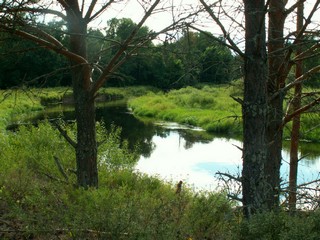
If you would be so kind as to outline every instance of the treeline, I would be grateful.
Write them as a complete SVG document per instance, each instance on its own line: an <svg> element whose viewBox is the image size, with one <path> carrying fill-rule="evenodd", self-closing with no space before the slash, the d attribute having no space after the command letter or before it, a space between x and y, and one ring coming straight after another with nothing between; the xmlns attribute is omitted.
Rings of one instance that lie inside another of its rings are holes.
<svg viewBox="0 0 320 240"><path fill-rule="evenodd" d="M149 85L164 89L178 88L199 83L226 83L241 76L241 61L226 47L217 42L210 33L198 33L190 31L186 28L178 34L171 35L167 34L166 40L156 43L152 39L153 31L146 27L142 27L137 34L137 38L145 38L147 44L126 61L106 84L112 86ZM4 33L0 33L1 44L0 49L0 88L4 89L24 85L35 87L50 87L71 85L70 64L64 57L41 47L29 41ZM132 20L127 18L108 20L108 27L104 30L91 29L87 37L87 44L90 62L95 68L93 75L93 82L100 71L99 67L107 63L121 46L136 26ZM43 30L50 33L58 40L68 47L69 37L66 33L63 22L53 21L45 24L39 24Z"/></svg>

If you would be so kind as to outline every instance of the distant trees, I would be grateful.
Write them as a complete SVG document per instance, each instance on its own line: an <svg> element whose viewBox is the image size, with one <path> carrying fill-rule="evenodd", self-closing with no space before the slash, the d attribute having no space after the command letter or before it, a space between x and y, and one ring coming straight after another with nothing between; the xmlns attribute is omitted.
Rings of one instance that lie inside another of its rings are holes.
<svg viewBox="0 0 320 240"><path fill-rule="evenodd" d="M49 87L58 86L63 86L70 85L71 81L71 77L68 73L68 63L65 58L52 52L48 52L45 48L39 48L39 46L33 42L27 41L6 32L0 32L0 39L1 43L0 48L0 60L2 64L0 66L0 88L7 88L20 85L37 86L51 86ZM39 25L39 28L44 29L50 29L52 35L61 42L66 41L66 37L61 28L64 24L60 22L51 22L46 25Z"/></svg>
<svg viewBox="0 0 320 240"><path fill-rule="evenodd" d="M149 39L138 53L133 55L127 60L126 64L119 67L116 73L112 75L106 84L112 86L149 85L165 89L176 88L199 83L212 83L217 84L226 83L237 77L232 70L236 64L235 58L231 53L230 49L213 41L209 33L201 33L184 30L179 37L156 44ZM68 70L69 63L66 58L40 47L37 44L2 31L0 38L2 42L0 48L2 64L0 68L0 88L7 88L23 84L30 86L42 87L65 86L71 84L71 76ZM96 29L88 29L87 40L88 50L88 59L94 66L93 77L97 77L103 65L107 63L111 56L119 50L120 44L114 44L123 42L138 25L129 18L114 19L108 20L106 32ZM69 36L66 32L64 21L50 21L52 22L38 24L40 28L48 32L65 46L69 46ZM140 41L146 36L152 32L148 27L142 26L135 37Z"/></svg>

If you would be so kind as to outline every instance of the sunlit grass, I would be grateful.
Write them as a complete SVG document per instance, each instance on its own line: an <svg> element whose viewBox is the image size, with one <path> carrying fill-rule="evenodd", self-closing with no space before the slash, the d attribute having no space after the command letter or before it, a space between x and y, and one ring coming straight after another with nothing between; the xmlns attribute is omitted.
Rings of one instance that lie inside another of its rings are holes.
<svg viewBox="0 0 320 240"><path fill-rule="evenodd" d="M239 134L241 131L241 124L239 124L241 111L239 104L234 101L230 96L233 90L227 86L205 86L200 89L188 87L178 90L173 90L167 93L153 93L140 97L132 99L129 104L135 115L150 117L167 121L174 121L179 123L202 127L204 129L211 132L235 134Z"/></svg>
<svg viewBox="0 0 320 240"><path fill-rule="evenodd" d="M40 99L33 91L25 90L6 90L8 91L1 90L0 93L0 129L4 129L9 123L22 121L25 117L33 112L37 112L43 110L43 106L40 103Z"/></svg>

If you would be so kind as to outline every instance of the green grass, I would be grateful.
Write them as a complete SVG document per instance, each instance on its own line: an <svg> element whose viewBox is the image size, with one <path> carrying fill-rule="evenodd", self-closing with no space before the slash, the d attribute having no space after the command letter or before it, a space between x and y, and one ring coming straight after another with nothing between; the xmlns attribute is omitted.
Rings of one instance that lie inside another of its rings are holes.
<svg viewBox="0 0 320 240"><path fill-rule="evenodd" d="M0 239L9 239L147 239L207 239L244 240L257 239L284 240L317 239L320 234L320 212L316 211L296 217L289 216L286 212L258 214L249 221L244 220L241 213L234 209L235 204L228 200L224 192L194 192L184 185L181 194L175 194L174 184L134 171L134 166L138 158L137 153L129 151L126 143L119 140L120 130L114 128L108 133L102 125L98 124L98 141L108 138L100 147L98 152L99 172L99 189L86 190L77 188L75 174L71 171L75 169L75 150L68 145L58 131L45 121L37 127L20 127L19 131L13 132L0 131ZM205 127L209 131L238 133L239 123L230 116L240 114L240 107L228 96L233 93L232 87L217 87L187 88L166 93L153 93L156 91L144 88L124 90L110 89L110 95L124 97L147 95L129 100L133 110L148 113L141 115ZM24 92L25 91L1 92L2 100L0 110L1 128L14 119L22 120L29 113L42 111L41 99L46 98L59 100L66 92L66 88ZM63 177L54 160L54 156L58 157L68 176L68 181ZM309 127L317 125L315 115L304 115L304 121L310 121ZM75 138L74 126L67 126L62 123L71 137Z"/></svg>
<svg viewBox="0 0 320 240"><path fill-rule="evenodd" d="M40 99L33 91L25 90L10 90L6 91L0 90L0 129L4 129L7 125L13 122L17 122L22 121L26 116L36 112L42 111L44 108L40 103Z"/></svg>
<svg viewBox="0 0 320 240"><path fill-rule="evenodd" d="M5 129L9 125L15 123L21 123L42 111L43 111L46 106L50 106L62 103L72 103L72 92L70 88L58 87L56 88L34 89L1 90L0 91L0 129ZM137 87L115 88L100 88L98 100L104 102L117 99L127 99L147 94L148 93L158 91L151 87L139 86Z"/></svg>
<svg viewBox="0 0 320 240"><path fill-rule="evenodd" d="M227 85L203 86L198 88L188 87L177 90L173 90L167 93L160 92L156 93L152 92L146 95L140 97L134 98L129 101L129 105L136 116L176 122L200 127L210 132L218 134L223 134L234 137L239 137L242 135L241 106L229 96L241 96L239 89L238 83L234 86ZM319 142L320 129L319 118L319 113L315 112L303 113L301 119L301 139L315 142ZM284 133L284 139L290 138L291 122L285 126Z"/></svg>
<svg viewBox="0 0 320 240"><path fill-rule="evenodd" d="M226 133L230 135L240 135L241 131L241 125L240 121L241 109L238 103L235 102L230 96L234 91L226 86L217 86L213 87L205 86L200 89L188 87L178 90L174 90L167 93L153 93L130 100L129 105L137 116L143 116L186 124L202 127L204 129L210 132L221 133Z"/></svg>

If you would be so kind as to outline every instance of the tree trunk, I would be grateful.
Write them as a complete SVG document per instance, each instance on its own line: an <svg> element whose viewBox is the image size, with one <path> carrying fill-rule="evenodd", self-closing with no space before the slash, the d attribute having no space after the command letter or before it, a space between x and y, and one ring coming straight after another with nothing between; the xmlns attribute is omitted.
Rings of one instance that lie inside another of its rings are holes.
<svg viewBox="0 0 320 240"><path fill-rule="evenodd" d="M267 203L267 183L264 169L266 164L267 154L266 136L267 106L267 91L266 87L267 81L267 66L265 26L264 0L244 0L246 28L245 65L244 94L244 102L242 107L243 117L243 164L242 177L243 199L244 213L246 217L250 217L254 213L267 210L266 201Z"/></svg>
<svg viewBox="0 0 320 240"><path fill-rule="evenodd" d="M76 151L77 173L77 181L78 185L85 188L90 187L98 187L97 153L96 133L95 116L95 108L94 101L91 95L88 91L85 91L78 86L74 86L73 88L75 100L75 109L77 125L77 140Z"/></svg>
<svg viewBox="0 0 320 240"><path fill-rule="evenodd" d="M87 64L80 65L72 61L72 74L73 90L75 106L75 111L77 126L76 162L77 166L77 181L78 185L85 188L92 187L98 187L97 153L95 109L94 97L90 90L91 90L91 67ZM80 12L77 7L73 7L72 11L68 12L68 28L70 35L70 51L79 55L85 59L87 59L87 48L86 44L87 28L87 24L83 19Z"/></svg>
<svg viewBox="0 0 320 240"><path fill-rule="evenodd" d="M296 211L297 191L297 183L298 161L299 135L300 133L300 114L296 114L293 118L291 137L290 156L290 161L289 184L289 210L292 214ZM298 83L295 87L295 91L294 98L292 102L293 112L301 108L301 103L302 85ZM303 3L298 5L297 12L297 31L298 33L303 26L303 15L304 7ZM298 78L303 74L303 65L301 60L298 60L296 64L296 70L295 77ZM297 46L296 55L299 55L302 51L300 44L299 45L300 41L297 41Z"/></svg>
<svg viewBox="0 0 320 240"><path fill-rule="evenodd" d="M281 155L282 148L283 132L282 121L284 113L283 110L283 96L280 94L268 103L268 110L267 138L268 148L267 163L265 169L265 174L268 180L269 186L267 193L269 195L267 203L269 209L273 209L279 206L280 173L282 154ZM269 4L268 43L268 70L269 74L268 81L268 95L269 97L284 87L286 76L279 76L286 73L280 72L280 67L284 60L284 40L283 36L284 24L286 16L285 11L285 5L284 1L275 0L271 0Z"/></svg>

